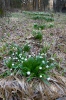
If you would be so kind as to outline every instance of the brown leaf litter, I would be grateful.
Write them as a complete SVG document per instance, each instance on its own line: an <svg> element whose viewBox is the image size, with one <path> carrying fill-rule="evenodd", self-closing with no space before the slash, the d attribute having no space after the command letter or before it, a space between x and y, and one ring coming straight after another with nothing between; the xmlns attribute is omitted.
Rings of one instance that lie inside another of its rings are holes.
<svg viewBox="0 0 66 100"><path fill-rule="evenodd" d="M62 76L61 76L56 72L53 78L52 76L49 81L50 83L50 85L48 85L42 82L41 80L35 79L30 82L27 82L25 78L23 76L23 78L15 76L10 76L6 78L0 79L0 98L4 98L1 100L55 100L55 99L66 95L66 78Z"/></svg>

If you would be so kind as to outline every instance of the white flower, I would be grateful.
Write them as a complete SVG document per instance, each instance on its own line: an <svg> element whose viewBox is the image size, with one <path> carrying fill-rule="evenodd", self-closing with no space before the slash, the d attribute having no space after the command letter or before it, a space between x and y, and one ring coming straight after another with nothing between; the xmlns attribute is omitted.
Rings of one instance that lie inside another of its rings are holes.
<svg viewBox="0 0 66 100"><path fill-rule="evenodd" d="M32 55L29 55L29 59L31 56Z"/></svg>
<svg viewBox="0 0 66 100"><path fill-rule="evenodd" d="M40 78L42 78L42 75L40 75Z"/></svg>
<svg viewBox="0 0 66 100"><path fill-rule="evenodd" d="M13 74L14 73L9 74L12 76Z"/></svg>
<svg viewBox="0 0 66 100"><path fill-rule="evenodd" d="M19 58L16 57L15 59L17 60Z"/></svg>
<svg viewBox="0 0 66 100"><path fill-rule="evenodd" d="M12 71L12 68L9 70Z"/></svg>
<svg viewBox="0 0 66 100"><path fill-rule="evenodd" d="M53 62L52 64L51 62L51 66L54 66Z"/></svg>
<svg viewBox="0 0 66 100"><path fill-rule="evenodd" d="M20 56L19 56L20 58L22 57Z"/></svg>
<svg viewBox="0 0 66 100"><path fill-rule="evenodd" d="M48 64L46 67L47 68L49 68Z"/></svg>
<svg viewBox="0 0 66 100"><path fill-rule="evenodd" d="M15 59L14 57L13 60Z"/></svg>
<svg viewBox="0 0 66 100"><path fill-rule="evenodd" d="M50 59L54 61L54 58L50 57L52 58Z"/></svg>
<svg viewBox="0 0 66 100"><path fill-rule="evenodd" d="M14 49L17 50L17 48Z"/></svg>
<svg viewBox="0 0 66 100"><path fill-rule="evenodd" d="M18 54L17 51L16 54Z"/></svg>
<svg viewBox="0 0 66 100"><path fill-rule="evenodd" d="M43 59L42 63L45 64L45 61Z"/></svg>
<svg viewBox="0 0 66 100"><path fill-rule="evenodd" d="M6 59L6 57L3 58ZM10 58L11 58L11 57L10 56Z"/></svg>
<svg viewBox="0 0 66 100"><path fill-rule="evenodd" d="M14 63L11 65L14 66Z"/></svg>
<svg viewBox="0 0 66 100"><path fill-rule="evenodd" d="M43 53L40 55L43 56L45 54Z"/></svg>
<svg viewBox="0 0 66 100"><path fill-rule="evenodd" d="M48 82L51 78L49 78L51 77L47 78Z"/></svg>
<svg viewBox="0 0 66 100"><path fill-rule="evenodd" d="M43 67L39 67L40 71L42 68Z"/></svg>
<svg viewBox="0 0 66 100"><path fill-rule="evenodd" d="M40 56L40 53L39 54Z"/></svg>
<svg viewBox="0 0 66 100"><path fill-rule="evenodd" d="M8 58L11 59L11 57Z"/></svg>
<svg viewBox="0 0 66 100"><path fill-rule="evenodd" d="M47 54L44 54L45 57Z"/></svg>
<svg viewBox="0 0 66 100"><path fill-rule="evenodd" d="M44 58L41 56L39 56L39 58Z"/></svg>
<svg viewBox="0 0 66 100"><path fill-rule="evenodd" d="M22 56L22 54L19 54L19 56Z"/></svg>
<svg viewBox="0 0 66 100"><path fill-rule="evenodd" d="M23 56L21 59L24 60Z"/></svg>
<svg viewBox="0 0 66 100"><path fill-rule="evenodd" d="M26 61L27 59L28 58L23 59Z"/></svg>
<svg viewBox="0 0 66 100"><path fill-rule="evenodd" d="M48 60L47 63L49 62Z"/></svg>
<svg viewBox="0 0 66 100"><path fill-rule="evenodd" d="M29 72L28 70L27 75L30 75L30 71Z"/></svg>
<svg viewBox="0 0 66 100"><path fill-rule="evenodd" d="M12 55L14 56L14 52Z"/></svg>

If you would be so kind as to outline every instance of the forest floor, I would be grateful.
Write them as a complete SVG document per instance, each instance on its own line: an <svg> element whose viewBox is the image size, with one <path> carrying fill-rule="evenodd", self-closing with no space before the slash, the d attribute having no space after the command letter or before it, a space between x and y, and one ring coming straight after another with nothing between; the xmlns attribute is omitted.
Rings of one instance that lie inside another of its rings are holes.
<svg viewBox="0 0 66 100"><path fill-rule="evenodd" d="M36 55L38 54L41 48L41 47L44 43L49 44L50 47L48 53L55 56L57 61L59 62L59 67L57 71L57 69L53 71L56 73L56 77L55 75L54 80L56 80L56 78L58 82L55 84L54 83L54 88L55 86L57 87L54 89L60 88L54 92L53 97L51 93L50 94L51 96L47 95L47 92L46 90L45 93L45 99L41 99L43 100L55 100L57 98L64 96L66 96L65 93L66 95L66 86L65 88L66 84L66 14L58 13L53 13L54 21L52 22L54 26L55 27L47 28L42 30L43 38L41 42L40 40L40 46L38 45L39 43L39 41L34 40L32 34L31 34L34 29L34 27L33 27L35 23L39 24L43 24L46 22L42 20L37 20L31 19L29 13L28 15L24 13L16 12L12 13L11 13L10 17L6 17L0 18L0 74L2 74L6 70L3 64L3 59L5 59L8 55L9 50L8 49L6 46L7 44L9 45L14 43L19 45L21 46L25 44L26 43L30 44L31 48L31 53ZM22 100L35 100L33 99L19 99ZM2 83L3 78L2 80L1 78L1 82L0 84L4 84L4 82ZM37 100L42 100L40 99L34 99ZM48 96L50 98L48 99L47 98ZM8 99L8 100L12 100L12 99ZM59 93L57 92L62 91ZM39 93L35 94L38 95L38 94ZM18 100L16 99L14 99L14 100ZM17 78L16 80L18 81ZM59 84L61 83L62 85ZM54 96L55 93L55 98ZM56 81L54 81L52 81L54 82ZM53 88L52 86L51 88ZM46 94L47 96L46 98ZM3 98L2 100L4 100ZM53 83L52 84L53 86ZM57 84L58 83L58 86ZM46 86L45 87L46 89Z"/></svg>

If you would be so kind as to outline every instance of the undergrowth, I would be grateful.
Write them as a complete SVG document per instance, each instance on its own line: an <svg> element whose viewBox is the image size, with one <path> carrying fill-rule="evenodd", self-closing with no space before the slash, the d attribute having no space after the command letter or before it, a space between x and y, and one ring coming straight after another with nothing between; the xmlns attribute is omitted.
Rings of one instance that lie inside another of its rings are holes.
<svg viewBox="0 0 66 100"><path fill-rule="evenodd" d="M5 59L4 60L4 65L9 69L5 71L7 72L2 73L0 76L3 77L11 75L20 75L26 77L28 81L32 80L32 79L36 78L40 79L46 83L47 83L47 79L49 78L50 72L52 69L56 67L56 62L52 56L49 58L47 56L48 47L44 48L46 47L44 47L40 53L35 56L29 55L29 52L26 53L23 48L25 47L22 47L22 48L18 46L14 46L13 48L14 48L13 52L11 52L11 55ZM45 48L45 50L43 49Z"/></svg>

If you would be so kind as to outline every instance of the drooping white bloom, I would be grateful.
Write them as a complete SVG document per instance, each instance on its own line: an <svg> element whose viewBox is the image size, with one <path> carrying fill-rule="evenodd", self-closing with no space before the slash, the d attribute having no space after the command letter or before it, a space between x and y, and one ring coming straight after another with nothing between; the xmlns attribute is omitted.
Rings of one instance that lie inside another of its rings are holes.
<svg viewBox="0 0 66 100"><path fill-rule="evenodd" d="M40 78L42 78L42 75L40 75Z"/></svg>
<svg viewBox="0 0 66 100"><path fill-rule="evenodd" d="M31 56L32 55L29 55L29 59Z"/></svg>
<svg viewBox="0 0 66 100"><path fill-rule="evenodd" d="M54 58L50 57L52 58L50 59L54 61Z"/></svg>
<svg viewBox="0 0 66 100"><path fill-rule="evenodd" d="M40 71L42 68L43 67L39 67Z"/></svg>
<svg viewBox="0 0 66 100"><path fill-rule="evenodd" d="M19 54L19 56L22 56L22 54Z"/></svg>
<svg viewBox="0 0 66 100"><path fill-rule="evenodd" d="M15 48L14 46L13 49Z"/></svg>
<svg viewBox="0 0 66 100"><path fill-rule="evenodd" d="M51 78L49 77L47 78L48 82Z"/></svg>
<svg viewBox="0 0 66 100"><path fill-rule="evenodd" d="M47 63L49 62L48 60Z"/></svg>
<svg viewBox="0 0 66 100"><path fill-rule="evenodd" d="M23 59L26 61L27 59L28 58Z"/></svg>
<svg viewBox="0 0 66 100"><path fill-rule="evenodd" d="M12 68L9 70L12 71Z"/></svg>
<svg viewBox="0 0 66 100"><path fill-rule="evenodd" d="M46 67L47 68L49 68L48 64Z"/></svg>
<svg viewBox="0 0 66 100"><path fill-rule="evenodd" d="M24 60L24 57L20 58L23 60Z"/></svg>
<svg viewBox="0 0 66 100"><path fill-rule="evenodd" d="M11 59L11 57L8 58Z"/></svg>
<svg viewBox="0 0 66 100"><path fill-rule="evenodd" d="M43 53L40 55L43 56L45 54Z"/></svg>
<svg viewBox="0 0 66 100"><path fill-rule="evenodd" d="M14 52L12 55L14 56Z"/></svg>
<svg viewBox="0 0 66 100"><path fill-rule="evenodd" d="M43 59L42 63L45 64L45 61Z"/></svg>
<svg viewBox="0 0 66 100"><path fill-rule="evenodd" d="M17 51L16 54L18 54Z"/></svg>
<svg viewBox="0 0 66 100"><path fill-rule="evenodd" d="M29 72L28 70L27 75L30 75L30 71Z"/></svg>
<svg viewBox="0 0 66 100"><path fill-rule="evenodd" d="M12 66L14 66L14 63L12 63Z"/></svg>
<svg viewBox="0 0 66 100"><path fill-rule="evenodd" d="M46 54L45 52L44 56L48 55Z"/></svg>
<svg viewBox="0 0 66 100"><path fill-rule="evenodd" d="M12 76L13 74L14 73L9 74Z"/></svg>
<svg viewBox="0 0 66 100"><path fill-rule="evenodd" d="M15 59L17 60L19 58L16 57Z"/></svg>
<svg viewBox="0 0 66 100"><path fill-rule="evenodd" d="M6 59L6 57L3 58Z"/></svg>
<svg viewBox="0 0 66 100"><path fill-rule="evenodd" d="M15 58L12 59L15 60Z"/></svg>
<svg viewBox="0 0 66 100"><path fill-rule="evenodd" d="M44 58L41 56L39 56L39 58Z"/></svg>

